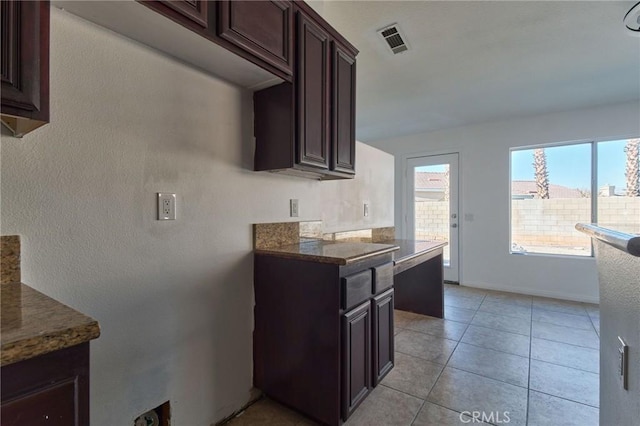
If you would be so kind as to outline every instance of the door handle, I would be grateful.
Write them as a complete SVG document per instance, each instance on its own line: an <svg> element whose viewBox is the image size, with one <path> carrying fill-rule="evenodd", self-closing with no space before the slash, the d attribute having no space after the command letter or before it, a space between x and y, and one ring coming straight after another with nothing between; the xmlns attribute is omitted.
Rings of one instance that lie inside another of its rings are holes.
<svg viewBox="0 0 640 426"><path fill-rule="evenodd" d="M457 226L457 223L454 223L452 224L451 225L452 228L457 228L458 224Z"/></svg>

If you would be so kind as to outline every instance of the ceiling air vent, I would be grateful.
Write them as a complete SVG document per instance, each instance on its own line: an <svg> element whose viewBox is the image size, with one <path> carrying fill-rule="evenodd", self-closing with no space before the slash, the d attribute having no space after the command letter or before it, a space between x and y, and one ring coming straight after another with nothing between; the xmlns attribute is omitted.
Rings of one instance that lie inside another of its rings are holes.
<svg viewBox="0 0 640 426"><path fill-rule="evenodd" d="M406 38L402 32L397 24L393 24L377 31L384 39L386 44L393 54L397 54L408 50L408 45L406 41Z"/></svg>

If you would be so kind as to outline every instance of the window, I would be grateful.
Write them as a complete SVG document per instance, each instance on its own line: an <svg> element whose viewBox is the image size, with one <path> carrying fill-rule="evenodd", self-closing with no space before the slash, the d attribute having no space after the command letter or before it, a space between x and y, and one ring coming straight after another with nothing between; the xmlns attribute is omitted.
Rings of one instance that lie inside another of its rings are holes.
<svg viewBox="0 0 640 426"><path fill-rule="evenodd" d="M567 145L551 145L511 150L511 252L583 256L591 256L591 239L574 229L576 223L598 223L602 226L630 233L640 233L640 176L639 162L640 138L610 141L578 143Z"/></svg>

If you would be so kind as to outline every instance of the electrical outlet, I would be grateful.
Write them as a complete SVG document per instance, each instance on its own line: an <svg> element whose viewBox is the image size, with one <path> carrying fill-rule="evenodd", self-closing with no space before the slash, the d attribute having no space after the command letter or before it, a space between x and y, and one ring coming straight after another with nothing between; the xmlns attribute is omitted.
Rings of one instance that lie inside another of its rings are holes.
<svg viewBox="0 0 640 426"><path fill-rule="evenodd" d="M298 199L290 199L290 217L298 217L299 215L299 208Z"/></svg>
<svg viewBox="0 0 640 426"><path fill-rule="evenodd" d="M157 193L158 199L157 212L158 216L158 220L176 220L176 194L172 193Z"/></svg>
<svg viewBox="0 0 640 426"><path fill-rule="evenodd" d="M364 217L368 217L369 215L369 205L368 203L364 203L363 213Z"/></svg>

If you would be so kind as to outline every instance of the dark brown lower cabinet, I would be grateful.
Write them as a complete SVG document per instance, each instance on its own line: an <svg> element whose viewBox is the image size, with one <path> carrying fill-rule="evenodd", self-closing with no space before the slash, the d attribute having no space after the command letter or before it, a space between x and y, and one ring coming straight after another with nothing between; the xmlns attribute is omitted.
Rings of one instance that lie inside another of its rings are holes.
<svg viewBox="0 0 640 426"><path fill-rule="evenodd" d="M89 342L4 366L0 370L2 399L0 416L2 420L2 426L89 426Z"/></svg>
<svg viewBox="0 0 640 426"><path fill-rule="evenodd" d="M393 367L394 363L394 290L391 289L377 296L372 301L373 333L373 369L374 367L373 382L375 387Z"/></svg>
<svg viewBox="0 0 640 426"><path fill-rule="evenodd" d="M343 385L342 389L343 395L342 417L346 419L369 393L372 387L371 360L371 305L368 301L343 315L342 337L343 341Z"/></svg>
<svg viewBox="0 0 640 426"><path fill-rule="evenodd" d="M392 266L392 254L387 253L346 265L340 265L260 254L254 256L255 323L254 332L254 385L271 398L297 410L323 424L340 426L368 395L371 390L393 366L393 275L386 273Z"/></svg>

